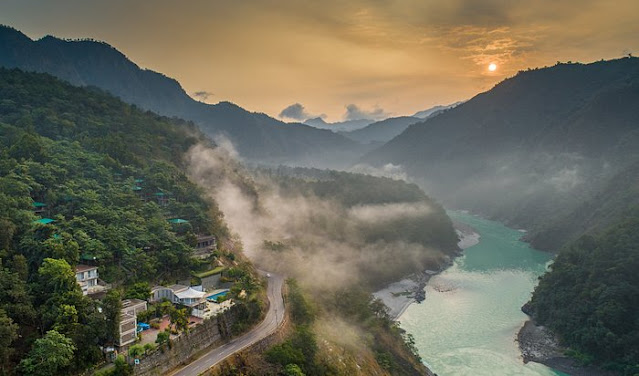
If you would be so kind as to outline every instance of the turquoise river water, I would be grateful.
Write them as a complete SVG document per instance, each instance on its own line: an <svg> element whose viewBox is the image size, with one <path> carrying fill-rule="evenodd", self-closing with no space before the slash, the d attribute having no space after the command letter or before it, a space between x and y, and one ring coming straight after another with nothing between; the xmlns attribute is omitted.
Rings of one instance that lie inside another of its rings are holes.
<svg viewBox="0 0 639 376"><path fill-rule="evenodd" d="M565 375L533 361L524 365L516 341L516 334L528 317L519 309L530 297L539 276L544 273L552 255L531 248L528 244L518 240L523 234L498 223L460 212L449 212L450 218L473 227L481 236L479 244L466 249L463 256L457 258L450 268L431 279L426 289L426 300L420 304L411 304L400 318L401 327L414 336L420 354L431 370L441 376L496 376L522 375L528 376Z"/></svg>

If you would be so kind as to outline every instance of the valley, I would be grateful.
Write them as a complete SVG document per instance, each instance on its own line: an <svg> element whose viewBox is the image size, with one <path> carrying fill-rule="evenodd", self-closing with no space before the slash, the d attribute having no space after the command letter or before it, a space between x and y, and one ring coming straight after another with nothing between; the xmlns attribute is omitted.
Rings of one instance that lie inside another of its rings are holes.
<svg viewBox="0 0 639 376"><path fill-rule="evenodd" d="M198 78L203 84L215 76L221 88L238 87L237 96L192 89L194 80L186 67L202 68L204 62L176 62L177 50L162 55L192 85L144 67L159 40L151 33L132 36L154 40L138 50L89 38L34 37L11 26L0 25L0 375L50 375L143 376L159 374L223 376L419 375L434 376L481 375L603 375L636 376L639 372L639 162L639 59L625 52L621 58L593 60L532 67L519 60L550 28L519 42L504 39L508 26L489 31L464 24L436 32L458 36L438 44L439 58L469 50L427 74L416 73L430 58L416 59L417 50L436 39L433 30L406 23L431 36L409 43L403 26L391 32L375 22L386 17L373 6L343 11L356 18L340 18L339 48L359 46L365 38L372 47L367 53L342 50L338 57L319 55L298 70L307 57L273 45L248 59L240 58L254 41L255 29L215 57L215 66L253 67L239 75L222 77L213 69ZM332 18L315 9L318 19L281 31L279 22L250 24L266 35L278 28L278 38L307 37L318 25ZM254 112L239 105L260 96L271 106L277 91L283 111ZM201 33L178 50L210 53L198 39L208 40L210 33ZM481 65L453 77L440 75L455 64ZM208 5L221 12L236 8L249 15L258 5ZM250 17L286 17L283 5ZM335 76L323 74L321 87L312 87L313 73L330 68ZM415 98L425 78L432 96ZM273 90L255 94L252 88L267 82ZM517 8L498 22L527 13ZM484 36L504 36L484 46ZM392 48L371 54L392 39ZM317 98L310 106L295 97ZM422 9L404 8L403 18ZM469 12L473 19L486 4Z"/></svg>

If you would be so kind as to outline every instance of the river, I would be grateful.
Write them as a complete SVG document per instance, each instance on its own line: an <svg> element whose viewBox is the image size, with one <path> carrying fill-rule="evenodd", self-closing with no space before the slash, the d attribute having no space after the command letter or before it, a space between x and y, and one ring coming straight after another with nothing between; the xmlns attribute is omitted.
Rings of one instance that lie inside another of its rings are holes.
<svg viewBox="0 0 639 376"><path fill-rule="evenodd" d="M519 309L529 298L539 276L544 273L551 258L550 254L533 249L526 243L519 241L522 233L498 223L460 212L448 212L453 220L472 226L481 236L479 243L465 250L464 255L456 259L451 267L431 279L426 289L426 300L420 304L413 304L400 316L401 327L414 336L419 353L431 370L441 376L496 376L520 375L527 376L566 375L534 362L523 364L515 338L517 333L527 318Z"/></svg>

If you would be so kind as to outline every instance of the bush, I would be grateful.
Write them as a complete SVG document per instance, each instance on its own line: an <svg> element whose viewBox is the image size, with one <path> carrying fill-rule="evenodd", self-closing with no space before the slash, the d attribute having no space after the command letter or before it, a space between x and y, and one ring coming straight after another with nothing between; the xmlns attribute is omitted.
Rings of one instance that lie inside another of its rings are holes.
<svg viewBox="0 0 639 376"><path fill-rule="evenodd" d="M300 349L294 348L290 341L287 341L282 344L274 346L265 352L265 358L269 363L278 364L284 366L291 364L304 364L304 355Z"/></svg>

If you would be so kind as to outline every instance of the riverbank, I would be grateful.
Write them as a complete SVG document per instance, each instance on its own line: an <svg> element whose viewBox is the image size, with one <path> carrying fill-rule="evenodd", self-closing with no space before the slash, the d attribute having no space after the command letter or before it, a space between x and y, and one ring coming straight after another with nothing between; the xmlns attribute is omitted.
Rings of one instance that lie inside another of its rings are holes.
<svg viewBox="0 0 639 376"><path fill-rule="evenodd" d="M437 270L426 270L422 273L416 273L400 281L391 284L385 288L374 293L375 297L382 300L389 309L389 316L394 320L398 320L408 307L414 302L421 303L425 298L425 288L431 278L452 265L453 261L450 259ZM454 221L453 224L459 237L458 247L462 250L473 246L479 243L480 235L472 227L462 223Z"/></svg>
<svg viewBox="0 0 639 376"><path fill-rule="evenodd" d="M558 339L545 327L536 325L533 320L528 320L517 334L517 341L525 363L532 362L540 363L559 371L566 373L572 376L612 376L616 374L593 367L580 367L575 360L564 355L566 349L560 346Z"/></svg>

